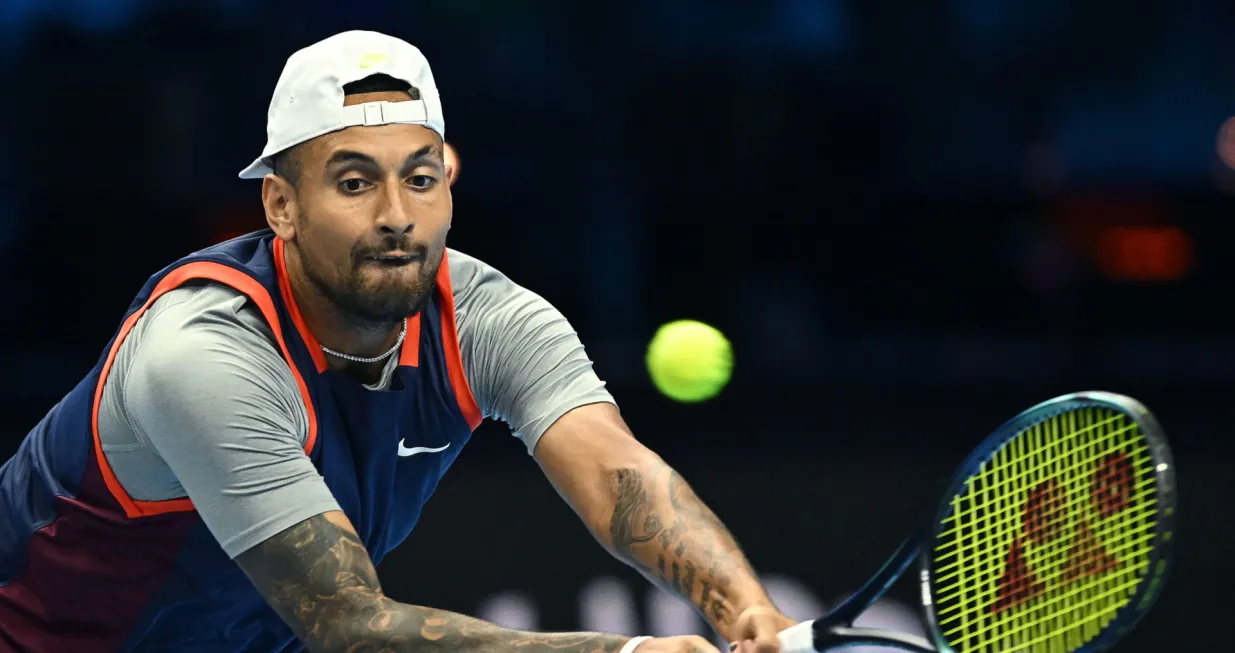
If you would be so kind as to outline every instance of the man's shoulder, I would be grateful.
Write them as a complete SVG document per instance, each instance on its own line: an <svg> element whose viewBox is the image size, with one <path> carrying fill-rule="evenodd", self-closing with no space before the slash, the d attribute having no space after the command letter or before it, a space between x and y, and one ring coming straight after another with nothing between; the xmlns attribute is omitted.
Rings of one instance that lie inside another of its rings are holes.
<svg viewBox="0 0 1235 653"><path fill-rule="evenodd" d="M156 341L161 346L179 345L175 349L191 352L204 341L234 342L238 340L249 344L266 343L273 348L275 344L273 332L260 311L244 293L224 284L212 282L193 282L168 291L156 299L135 326L127 341L139 342ZM251 353L244 349L236 349L235 354L241 356ZM237 338L241 333L249 337Z"/></svg>
<svg viewBox="0 0 1235 653"><path fill-rule="evenodd" d="M517 307L535 308L546 301L538 295L514 281L495 267L471 255L452 249L448 249L449 274L454 304L460 320L470 313L494 318L498 316L497 308L512 309ZM510 313L509 309L500 312Z"/></svg>
<svg viewBox="0 0 1235 653"><path fill-rule="evenodd" d="M144 405L144 410L160 410L164 403L194 398L198 402L208 395L225 402L259 395L299 397L298 391L271 329L260 312L246 295L223 284L209 282L188 284L168 291L153 302L119 346L107 384L118 391L130 409Z"/></svg>
<svg viewBox="0 0 1235 653"><path fill-rule="evenodd" d="M471 255L452 248L447 248L447 258L452 289L456 297L480 285L509 280L493 266Z"/></svg>

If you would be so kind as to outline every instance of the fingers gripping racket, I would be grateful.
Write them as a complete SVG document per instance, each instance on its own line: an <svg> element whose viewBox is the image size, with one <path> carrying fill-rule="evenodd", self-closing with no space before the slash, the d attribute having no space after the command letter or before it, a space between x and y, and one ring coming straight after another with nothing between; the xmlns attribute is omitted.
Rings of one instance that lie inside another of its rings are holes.
<svg viewBox="0 0 1235 653"><path fill-rule="evenodd" d="M907 541L863 588L824 617L789 628L780 634L782 653L810 653L860 644L888 646L921 653L1026 652L1072 653L1105 650L1125 634L1145 614L1160 591L1169 562L1175 506L1172 459L1162 430L1146 408L1131 398L1101 391L1065 395L1034 406L1003 425L974 451L956 473L930 524L921 534ZM853 621L915 564L929 640L897 632L853 627Z"/></svg>

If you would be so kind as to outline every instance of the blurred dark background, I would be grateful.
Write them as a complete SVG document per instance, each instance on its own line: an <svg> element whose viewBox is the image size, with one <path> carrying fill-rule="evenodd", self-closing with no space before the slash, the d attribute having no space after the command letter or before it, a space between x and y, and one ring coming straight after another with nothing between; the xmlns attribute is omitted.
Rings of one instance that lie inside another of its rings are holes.
<svg viewBox="0 0 1235 653"><path fill-rule="evenodd" d="M1235 108L1235 5L1227 0L640 0L606 3L539 0L430 0L354 3L319 0L0 0L0 252L8 282L1 327L9 373L0 377L0 460L93 363L147 276L191 250L264 226L256 184L235 176L263 148L266 105L288 54L345 28L377 29L407 39L427 53L462 164L451 245L484 259L552 301L571 318L637 434L678 467L735 531L787 610L805 618L853 590L903 537L968 448L1019 409L1067 391L1098 388L1136 395L1160 415L1177 452L1181 508L1177 564L1160 605L1119 651L1228 650L1234 546L1235 300ZM394 596L531 627L666 633L701 629L685 607L653 591L598 549L503 428L486 424L444 482L413 537L381 566L384 582ZM734 339L735 380L716 401L676 406L653 392L643 367L643 348L657 325L676 317L708 320ZM902 586L874 619L912 629L913 588Z"/></svg>

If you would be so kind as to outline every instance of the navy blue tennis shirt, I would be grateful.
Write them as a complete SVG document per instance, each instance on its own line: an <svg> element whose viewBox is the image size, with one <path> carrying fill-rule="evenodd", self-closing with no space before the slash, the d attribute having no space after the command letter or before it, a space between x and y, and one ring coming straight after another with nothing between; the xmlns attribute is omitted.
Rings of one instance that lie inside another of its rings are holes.
<svg viewBox="0 0 1235 653"><path fill-rule="evenodd" d="M0 468L0 651L89 652L138 651L302 651L292 632L267 604L232 558L311 515L341 508L352 523L376 563L409 535L438 483L484 416L505 420L530 451L549 424L576 406L611 400L566 321L546 301L472 258L450 249L437 274L436 289L423 312L407 320L407 338L377 388L327 368L320 346L303 322L288 283L282 241L266 230L195 252L154 275L135 297L119 329L92 370L27 436L16 455ZM263 326L250 348L241 320L168 301L177 295L207 290L226 293L239 315ZM256 359L272 371L269 383L254 383Z"/></svg>

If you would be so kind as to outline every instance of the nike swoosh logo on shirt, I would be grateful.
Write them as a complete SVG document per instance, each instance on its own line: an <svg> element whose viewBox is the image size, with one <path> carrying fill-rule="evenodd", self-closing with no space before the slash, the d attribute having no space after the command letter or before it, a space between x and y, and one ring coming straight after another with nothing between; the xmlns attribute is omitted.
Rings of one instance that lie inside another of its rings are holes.
<svg viewBox="0 0 1235 653"><path fill-rule="evenodd" d="M423 453L434 453L443 451L449 448L450 444L444 445L438 448L420 447L405 447L401 439L398 444L398 455L401 457L405 457Z"/></svg>

